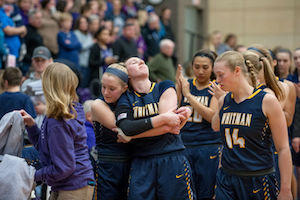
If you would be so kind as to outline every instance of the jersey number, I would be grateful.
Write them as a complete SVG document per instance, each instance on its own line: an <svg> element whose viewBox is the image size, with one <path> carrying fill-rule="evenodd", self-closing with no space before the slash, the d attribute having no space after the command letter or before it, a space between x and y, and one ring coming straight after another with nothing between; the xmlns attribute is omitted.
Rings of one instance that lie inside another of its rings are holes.
<svg viewBox="0 0 300 200"><path fill-rule="evenodd" d="M228 148L232 149L233 147L233 145L239 145L240 148L245 148L245 139L241 137L238 137L239 128L238 130L237 128L233 129L232 135L230 132L230 128L225 128L225 135L226 141Z"/></svg>
<svg viewBox="0 0 300 200"><path fill-rule="evenodd" d="M191 110L192 111L192 115L189 117L188 122L190 122L201 123L202 121L202 116L199 114L198 113L195 109L194 110L192 106L188 106Z"/></svg>

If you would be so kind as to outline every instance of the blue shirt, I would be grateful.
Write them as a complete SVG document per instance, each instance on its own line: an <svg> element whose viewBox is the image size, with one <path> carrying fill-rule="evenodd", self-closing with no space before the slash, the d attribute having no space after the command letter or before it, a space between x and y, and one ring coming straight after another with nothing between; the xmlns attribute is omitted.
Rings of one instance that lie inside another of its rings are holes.
<svg viewBox="0 0 300 200"><path fill-rule="evenodd" d="M65 59L70 61L74 63L78 68L79 66L79 53L81 48L81 44L74 33L74 32L71 31L67 33L65 32L60 31L57 36L57 40L59 47L59 49L58 58Z"/></svg>
<svg viewBox="0 0 300 200"><path fill-rule="evenodd" d="M7 113L15 110L19 110L23 109L34 118L36 117L36 112L35 114L34 106L29 96L26 95L20 92L5 92L1 94L0 95L0 119Z"/></svg>
<svg viewBox="0 0 300 200"><path fill-rule="evenodd" d="M19 56L19 51L21 44L20 40L18 35L13 35L11 36L5 35L5 43L6 43L8 48L10 52L8 53L15 55L17 59ZM15 25L12 19L6 15L3 8L0 8L0 21L1 26L0 28L3 29L7 27L7 26L14 27L15 27Z"/></svg>
<svg viewBox="0 0 300 200"><path fill-rule="evenodd" d="M298 77L298 71L294 72L296 73L290 74L288 75L287 80L288 80L294 83L299 83L299 78L298 80L299 75Z"/></svg>
<svg viewBox="0 0 300 200"><path fill-rule="evenodd" d="M87 134L87 143L89 152L91 151L94 146L96 146L95 135L94 131L93 126L89 121L85 121L85 126Z"/></svg>

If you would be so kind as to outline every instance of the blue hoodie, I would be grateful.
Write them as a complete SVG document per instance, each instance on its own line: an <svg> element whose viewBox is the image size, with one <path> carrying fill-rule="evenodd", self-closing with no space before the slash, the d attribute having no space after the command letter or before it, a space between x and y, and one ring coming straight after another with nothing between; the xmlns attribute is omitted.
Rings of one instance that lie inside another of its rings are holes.
<svg viewBox="0 0 300 200"><path fill-rule="evenodd" d="M85 118L83 107L78 103L75 107L77 114L77 118L68 120L58 120L46 117L42 125L41 130L36 126L33 126L27 129L30 141L35 145L35 147L39 152L42 168L36 171L35 176L35 181L43 181L52 187L52 191L69 190L75 190L87 186L89 181L94 181L93 169L89 159L88 148L86 143L87 135L84 124Z"/></svg>

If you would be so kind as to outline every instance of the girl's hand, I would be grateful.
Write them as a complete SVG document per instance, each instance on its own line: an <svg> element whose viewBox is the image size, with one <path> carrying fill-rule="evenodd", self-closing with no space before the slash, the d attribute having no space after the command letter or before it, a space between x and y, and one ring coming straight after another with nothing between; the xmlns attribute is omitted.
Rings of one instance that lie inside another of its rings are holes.
<svg viewBox="0 0 300 200"><path fill-rule="evenodd" d="M160 115L163 115L167 124L168 125L172 127L179 126L180 122L181 124L180 116L174 112L176 110L171 110L167 112Z"/></svg>
<svg viewBox="0 0 300 200"><path fill-rule="evenodd" d="M221 87L214 82L210 82L211 84L209 87L209 88L208 92L212 95L216 97L217 100L219 100L219 98L225 94L227 93L225 91L221 89Z"/></svg>
<svg viewBox="0 0 300 200"><path fill-rule="evenodd" d="M174 126L176 127L171 127L169 131L168 132L176 135L180 134L180 126Z"/></svg>
<svg viewBox="0 0 300 200"><path fill-rule="evenodd" d="M180 125L180 129L181 128L185 125L192 113L191 109L190 109L187 107L182 107L178 108L175 112L179 115L181 121Z"/></svg>
<svg viewBox="0 0 300 200"><path fill-rule="evenodd" d="M36 124L34 119L24 110L20 110L20 113L24 121L24 124L29 127L31 127L35 125Z"/></svg>
<svg viewBox="0 0 300 200"><path fill-rule="evenodd" d="M181 85L182 87L181 86L182 90L182 93L185 97L190 94L190 85L188 81L182 76L180 78Z"/></svg>
<svg viewBox="0 0 300 200"><path fill-rule="evenodd" d="M292 146L295 152L298 153L300 148L299 149L300 145L300 137L296 137L292 139Z"/></svg>
<svg viewBox="0 0 300 200"><path fill-rule="evenodd" d="M180 89L181 87L181 83L180 79L183 75L182 74L182 67L179 63L176 71L176 84L177 84Z"/></svg>
<svg viewBox="0 0 300 200"><path fill-rule="evenodd" d="M280 191L279 196L278 194L277 200L293 200L293 197L291 191L284 191L286 192Z"/></svg>
<svg viewBox="0 0 300 200"><path fill-rule="evenodd" d="M131 141L131 139L128 135L127 137L120 128L114 128L112 129L113 131L118 133L117 138L118 136L117 142L122 143L127 143Z"/></svg>
<svg viewBox="0 0 300 200"><path fill-rule="evenodd" d="M176 110L175 113L179 115L181 120L181 121L185 121L188 120L188 119L190 116L192 112L190 108L189 110L189 108L184 106L185 107L181 107Z"/></svg>

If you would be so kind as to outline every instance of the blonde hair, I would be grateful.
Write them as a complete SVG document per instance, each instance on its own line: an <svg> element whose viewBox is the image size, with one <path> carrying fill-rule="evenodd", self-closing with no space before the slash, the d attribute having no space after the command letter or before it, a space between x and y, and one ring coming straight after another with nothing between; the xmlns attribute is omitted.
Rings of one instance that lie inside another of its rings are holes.
<svg viewBox="0 0 300 200"><path fill-rule="evenodd" d="M246 61L246 65L251 68L255 69L255 73L258 74L259 71L263 68L265 82L268 88L269 87L274 93L278 100L282 100L284 98L284 94L281 87L279 85L273 70L272 66L273 60L269 52L266 48L261 45L256 44L251 46L252 48L244 53L244 57ZM253 65L253 67L250 66ZM257 56L252 56L255 55Z"/></svg>
<svg viewBox="0 0 300 200"><path fill-rule="evenodd" d="M68 20L72 20L73 19L72 15L66 12L65 12L61 13L61 14L59 18L59 22L61 23Z"/></svg>
<svg viewBox="0 0 300 200"><path fill-rule="evenodd" d="M243 57L241 53L234 51L227 51L223 53L216 58L215 63L218 62L224 61L226 64L231 70L232 71L234 71L237 66L239 66L244 74L245 75L247 75L248 71L246 65L245 67L245 62Z"/></svg>
<svg viewBox="0 0 300 200"><path fill-rule="evenodd" d="M49 118L60 119L72 119L76 117L77 113L74 107L74 103L78 101L78 97L76 93L76 88L78 85L78 78L74 72L70 68L64 64L60 63L51 63L46 69L43 74L42 80L42 84L45 97L46 101L46 114Z"/></svg>

